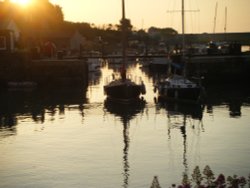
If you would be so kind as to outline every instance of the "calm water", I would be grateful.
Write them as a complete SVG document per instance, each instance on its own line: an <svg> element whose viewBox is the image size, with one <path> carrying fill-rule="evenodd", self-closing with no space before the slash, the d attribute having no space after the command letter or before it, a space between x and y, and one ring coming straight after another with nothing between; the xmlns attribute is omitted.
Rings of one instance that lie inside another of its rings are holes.
<svg viewBox="0 0 250 188"><path fill-rule="evenodd" d="M104 66L101 74L90 74L89 85L87 89L73 89L25 91L2 91L0 101L0 187L23 188L79 187L98 188L123 187L150 187L154 176L157 175L162 187L168 187L173 183L179 183L184 172L190 175L197 164L202 169L208 164L216 174L223 173L227 175L232 175L236 174L246 176L250 173L250 105L250 92L242 88L228 87L207 88L208 98L207 104L203 107L158 102L154 100L153 83L158 76L148 73L137 64L130 67L129 72L134 75L141 76L146 85L147 91L143 101L137 104L129 105L117 105L105 100L103 93L103 86L106 77L112 73L111 67ZM113 65L112 69L120 69Z"/></svg>

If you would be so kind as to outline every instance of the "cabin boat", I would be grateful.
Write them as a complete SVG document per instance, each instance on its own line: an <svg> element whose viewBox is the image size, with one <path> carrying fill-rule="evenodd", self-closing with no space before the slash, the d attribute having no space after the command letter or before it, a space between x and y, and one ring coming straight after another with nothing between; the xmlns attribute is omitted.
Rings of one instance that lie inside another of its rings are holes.
<svg viewBox="0 0 250 188"><path fill-rule="evenodd" d="M183 64L181 74L172 73L171 67L171 63L169 61L168 66L169 64L168 73L168 77L163 81L161 81L155 85L155 92L157 89L159 98L165 99L169 99L177 101L190 102L200 102L204 95L204 90L200 83L200 78L198 83L192 81L187 78L186 77L185 72L186 74L186 68L185 64L186 64L185 52L184 25L184 0L182 0L182 31L182 49L183 47L182 53L179 60L180 64Z"/></svg>
<svg viewBox="0 0 250 188"><path fill-rule="evenodd" d="M140 98L140 96L146 93L145 85L141 79L137 80L139 81L137 82L127 76L125 70L122 70L118 78L114 78L116 77L113 75L112 76L112 81L106 81L109 83L104 86L104 92L107 97L115 101L126 102L131 102Z"/></svg>
<svg viewBox="0 0 250 188"><path fill-rule="evenodd" d="M199 102L202 98L203 94L202 96L203 91L202 88L199 83L196 83L188 79L183 76L175 74L173 74L164 80L159 82L155 87L155 88L158 92L159 99L173 100L177 101L190 102Z"/></svg>
<svg viewBox="0 0 250 188"><path fill-rule="evenodd" d="M137 83L127 76L126 69L126 62L127 58L126 53L126 46L127 42L126 37L125 18L125 9L124 0L122 0L122 51L122 66L120 71L120 75L117 79L113 73L112 78L112 80L107 83L104 87L104 92L107 96L110 99L118 102L122 102L129 103L139 99L141 94L145 94L146 92L145 86L143 82Z"/></svg>

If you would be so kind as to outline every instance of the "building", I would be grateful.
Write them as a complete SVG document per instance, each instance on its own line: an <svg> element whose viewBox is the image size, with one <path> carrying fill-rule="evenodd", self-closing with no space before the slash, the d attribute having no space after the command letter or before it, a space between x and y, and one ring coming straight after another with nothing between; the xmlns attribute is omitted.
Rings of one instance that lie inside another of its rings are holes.
<svg viewBox="0 0 250 188"><path fill-rule="evenodd" d="M80 31L75 31L75 33L71 36L70 41L70 49L73 51L78 51L80 50L80 46L83 46L86 42L85 36L84 38L82 35L78 32Z"/></svg>
<svg viewBox="0 0 250 188"><path fill-rule="evenodd" d="M8 20L1 20L0 23L0 52L12 52L14 51L16 47L16 43L19 39L20 37L20 30L14 21L10 19L6 19Z"/></svg>

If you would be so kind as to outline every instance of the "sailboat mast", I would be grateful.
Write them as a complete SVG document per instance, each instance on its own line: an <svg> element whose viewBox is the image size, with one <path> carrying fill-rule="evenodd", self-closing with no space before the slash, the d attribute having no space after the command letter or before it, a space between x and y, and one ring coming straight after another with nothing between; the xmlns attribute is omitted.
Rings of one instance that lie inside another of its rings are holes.
<svg viewBox="0 0 250 188"><path fill-rule="evenodd" d="M225 7L225 19L224 32L225 36L224 34L225 38L225 41L227 41L227 35L226 37L227 29L227 7Z"/></svg>
<svg viewBox="0 0 250 188"><path fill-rule="evenodd" d="M125 18L125 2L126 1L122 0L122 20L126 19Z"/></svg>
<svg viewBox="0 0 250 188"><path fill-rule="evenodd" d="M181 10L182 16L182 54L184 57L184 53L185 41L185 36L184 38L185 30L185 18L184 20L185 13L184 0L182 0L182 6Z"/></svg>
<svg viewBox="0 0 250 188"><path fill-rule="evenodd" d="M225 19L224 32L225 34L227 31L227 7L225 7Z"/></svg>
<svg viewBox="0 0 250 188"><path fill-rule="evenodd" d="M121 22L122 26L121 24L122 36L122 52L123 60L123 64L125 67L126 55L126 38L125 23L125 0L122 0L122 18Z"/></svg>

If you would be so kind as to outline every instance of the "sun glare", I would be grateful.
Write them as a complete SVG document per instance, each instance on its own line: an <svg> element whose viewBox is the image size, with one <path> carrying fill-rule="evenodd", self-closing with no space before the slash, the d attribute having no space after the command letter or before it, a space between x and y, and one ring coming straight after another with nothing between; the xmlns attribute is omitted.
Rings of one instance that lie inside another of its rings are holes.
<svg viewBox="0 0 250 188"><path fill-rule="evenodd" d="M11 0L11 2L16 3L22 5L26 5L30 3L30 0Z"/></svg>

